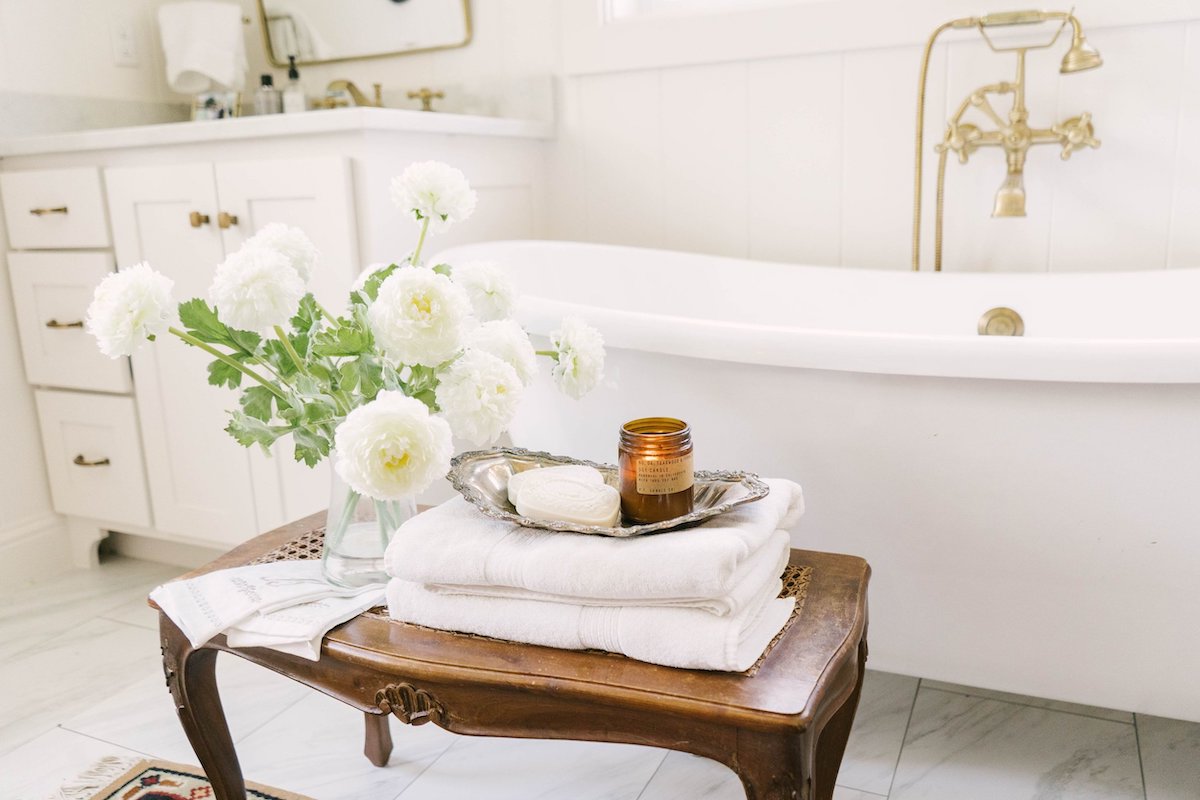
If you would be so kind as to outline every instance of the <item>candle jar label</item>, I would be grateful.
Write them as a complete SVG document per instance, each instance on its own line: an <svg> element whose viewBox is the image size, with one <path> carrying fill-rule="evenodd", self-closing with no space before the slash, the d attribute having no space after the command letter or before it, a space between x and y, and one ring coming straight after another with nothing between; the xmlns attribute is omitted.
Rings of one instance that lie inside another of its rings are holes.
<svg viewBox="0 0 1200 800"><path fill-rule="evenodd" d="M637 462L636 490L639 495L668 495L689 490L694 484L693 454L689 452L685 455L666 459L642 459Z"/></svg>

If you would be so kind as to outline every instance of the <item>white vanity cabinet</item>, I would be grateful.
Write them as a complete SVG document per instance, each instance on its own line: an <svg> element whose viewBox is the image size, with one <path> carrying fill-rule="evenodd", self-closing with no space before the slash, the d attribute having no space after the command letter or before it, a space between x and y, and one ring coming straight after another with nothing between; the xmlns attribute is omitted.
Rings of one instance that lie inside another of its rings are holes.
<svg viewBox="0 0 1200 800"><path fill-rule="evenodd" d="M258 533L326 507L330 495L327 463L312 470L294 461L290 440L277 445L272 457L240 446L223 431L238 394L207 384L207 355L166 334L128 359L104 358L80 325L95 285L108 271L145 261L174 280L174 298L206 297L217 263L270 221L300 226L322 253L309 286L327 309L342 309L353 281L365 263L401 259L414 244L418 227L390 203L390 180L412 162L437 158L465 171L479 195L479 209L472 219L429 245L429 252L473 240L537 237L543 233L543 140L551 135L550 124L381 109L344 110L84 132L0 141L0 195L10 246L7 260L27 380L34 388L55 510L64 516L75 562L95 563L96 543L110 530L166 542L225 549Z"/></svg>
<svg viewBox="0 0 1200 800"><path fill-rule="evenodd" d="M333 157L107 168L105 175L117 261L124 266L145 261L173 280L176 299L206 297L216 265L251 233L273 221L300 226L322 253L310 287L322 302L336 308L358 270L349 164L344 157ZM156 345L141 348L132 359L155 525L158 530L198 541L229 545L323 507L328 489L327 465L312 469L294 462L286 441L279 444L273 459L240 446L224 432L227 409L236 408L236 392L207 384L205 367L213 358L166 335Z"/></svg>

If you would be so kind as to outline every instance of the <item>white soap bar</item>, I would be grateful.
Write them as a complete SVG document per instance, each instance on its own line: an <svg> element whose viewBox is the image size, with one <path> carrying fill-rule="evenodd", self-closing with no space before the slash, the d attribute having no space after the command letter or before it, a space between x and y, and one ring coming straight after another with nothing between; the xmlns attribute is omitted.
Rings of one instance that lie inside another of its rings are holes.
<svg viewBox="0 0 1200 800"><path fill-rule="evenodd" d="M523 482L517 497L516 508L520 514L531 519L545 521L565 521L585 525L613 527L620 523L620 495L616 489L608 485L585 482L573 477L552 475L546 478Z"/></svg>
<svg viewBox="0 0 1200 800"><path fill-rule="evenodd" d="M513 474L509 479L507 486L507 493L510 504L517 505L517 496L521 486L530 481L546 480L552 477L570 477L581 482L599 485L604 484L604 477L597 469L584 465L563 465L559 466L536 468Z"/></svg>

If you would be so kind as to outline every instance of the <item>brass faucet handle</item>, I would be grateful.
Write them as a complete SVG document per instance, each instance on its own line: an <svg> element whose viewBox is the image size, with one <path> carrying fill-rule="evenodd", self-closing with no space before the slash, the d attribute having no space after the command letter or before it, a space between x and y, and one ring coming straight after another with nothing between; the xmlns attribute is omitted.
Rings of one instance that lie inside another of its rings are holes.
<svg viewBox="0 0 1200 800"><path fill-rule="evenodd" d="M1098 148L1102 143L1094 137L1094 128L1091 122L1091 112L1084 112L1079 116L1071 118L1060 124L1053 125L1051 129L1059 137L1062 144L1061 160L1068 160L1073 152L1084 147Z"/></svg>
<svg viewBox="0 0 1200 800"><path fill-rule="evenodd" d="M975 151L982 136L981 130L974 124L949 122L947 126L947 130L943 142L935 146L935 152L941 153L949 151L957 153L959 162L963 164L967 164L969 155Z"/></svg>
<svg viewBox="0 0 1200 800"><path fill-rule="evenodd" d="M444 99L444 92L440 90L435 91L423 86L420 90L406 92L408 99L420 99L422 106L421 111L433 111L432 102L435 99Z"/></svg>

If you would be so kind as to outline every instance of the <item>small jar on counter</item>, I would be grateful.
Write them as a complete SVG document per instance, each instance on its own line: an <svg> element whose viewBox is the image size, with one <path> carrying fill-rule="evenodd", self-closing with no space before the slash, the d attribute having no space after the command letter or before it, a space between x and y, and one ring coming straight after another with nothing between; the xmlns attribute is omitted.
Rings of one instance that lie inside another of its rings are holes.
<svg viewBox="0 0 1200 800"><path fill-rule="evenodd" d="M693 510L694 489L693 447L690 427L681 420L664 417L653 417L634 420L623 425L620 433L619 456L621 511L625 521L638 524L658 522L688 514Z"/></svg>

